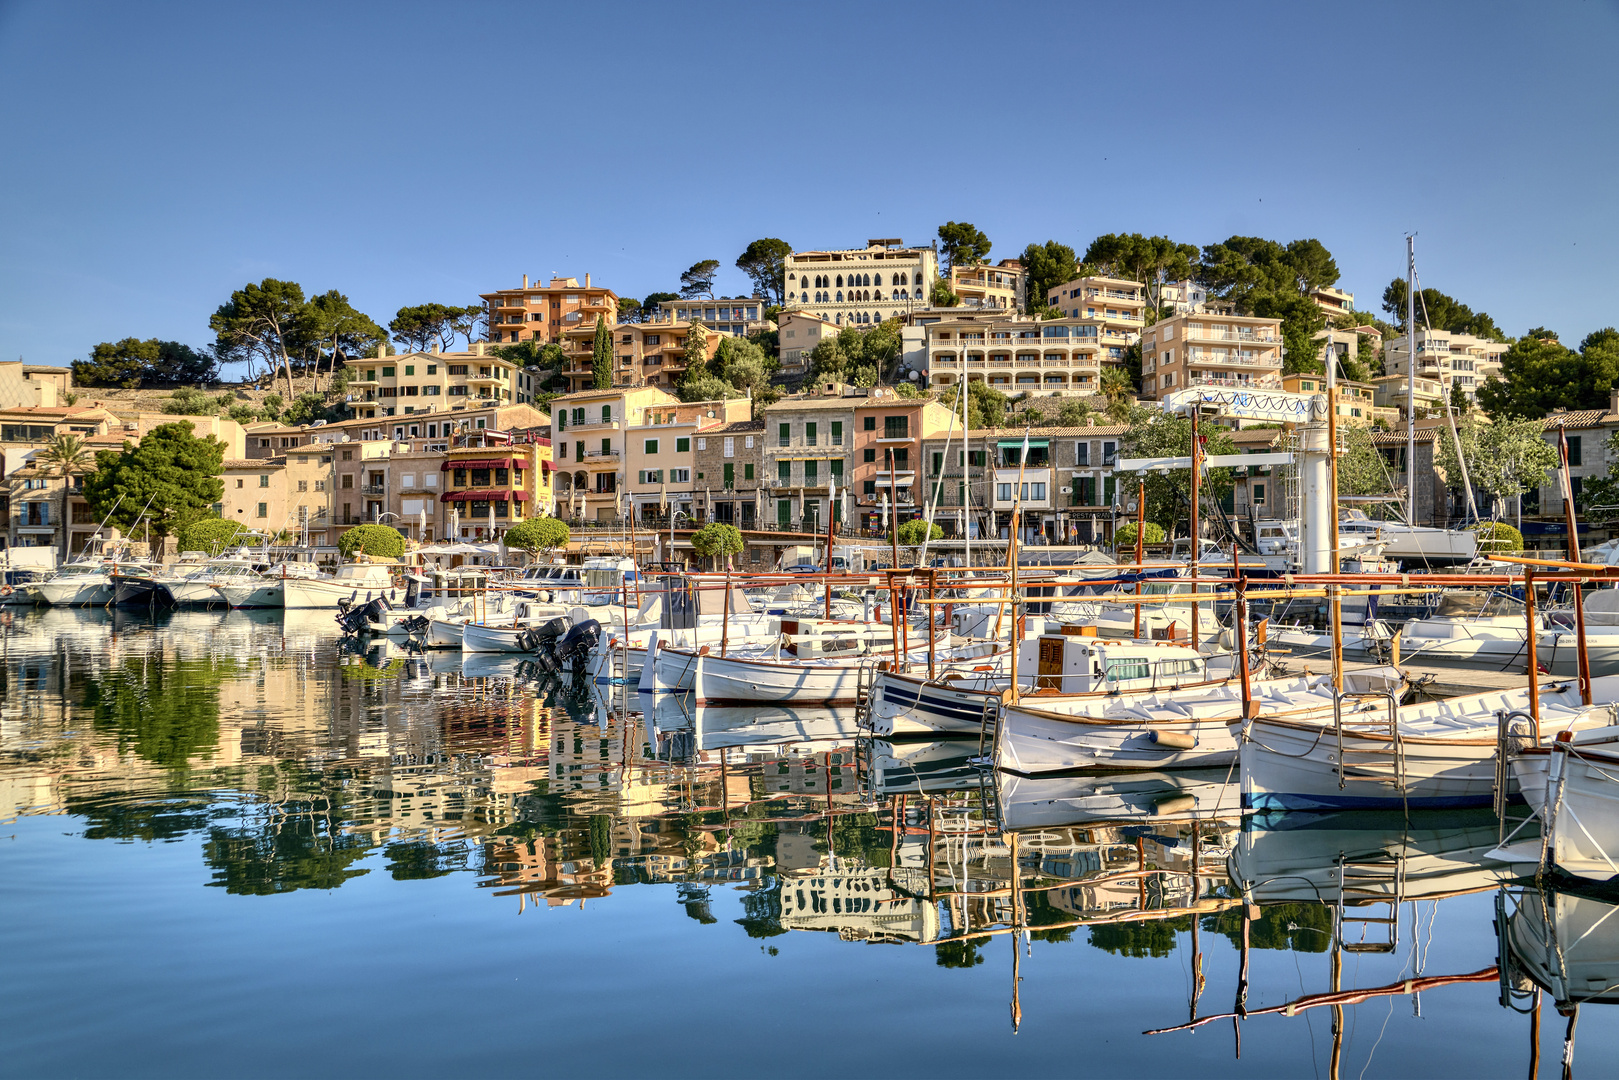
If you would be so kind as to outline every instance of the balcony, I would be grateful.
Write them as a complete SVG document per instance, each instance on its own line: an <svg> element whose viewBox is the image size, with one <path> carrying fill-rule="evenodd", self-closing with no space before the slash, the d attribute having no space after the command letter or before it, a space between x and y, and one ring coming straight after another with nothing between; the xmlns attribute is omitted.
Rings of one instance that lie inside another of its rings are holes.
<svg viewBox="0 0 1619 1080"><path fill-rule="evenodd" d="M1231 366L1272 369L1280 370L1282 364L1280 358L1262 360L1255 358L1245 358L1226 353L1218 353L1199 350L1188 350L1186 360L1188 364L1198 365Z"/></svg>
<svg viewBox="0 0 1619 1080"><path fill-rule="evenodd" d="M620 426L619 420L605 421L599 420L578 422L570 421L565 428L558 426L558 435L575 432L607 430L617 431Z"/></svg>
<svg viewBox="0 0 1619 1080"><path fill-rule="evenodd" d="M372 485L359 488L358 491L361 496L374 498L386 496L386 487L382 485Z"/></svg>
<svg viewBox="0 0 1619 1080"><path fill-rule="evenodd" d="M1210 387L1239 390L1273 390L1281 388L1280 380L1273 376L1262 376L1255 378L1234 375L1227 377L1213 374L1197 373L1188 380L1191 387Z"/></svg>
<svg viewBox="0 0 1619 1080"><path fill-rule="evenodd" d="M1280 339L1267 331L1262 333L1253 331L1212 329L1187 327L1184 332L1184 337L1188 340L1270 344L1280 344Z"/></svg>

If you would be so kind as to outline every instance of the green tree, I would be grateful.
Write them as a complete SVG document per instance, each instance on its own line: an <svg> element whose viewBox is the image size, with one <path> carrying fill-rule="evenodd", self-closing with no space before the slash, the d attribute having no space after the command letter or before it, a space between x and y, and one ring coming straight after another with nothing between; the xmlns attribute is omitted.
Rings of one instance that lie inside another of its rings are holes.
<svg viewBox="0 0 1619 1080"><path fill-rule="evenodd" d="M138 445L126 442L122 451L101 450L96 456L96 471L85 479L84 494L97 519L108 520L129 535L142 521L160 538L175 534L188 523L211 514L212 505L221 501L225 490L220 478L225 445L214 437L197 438L189 421L181 421L155 426Z"/></svg>
<svg viewBox="0 0 1619 1080"><path fill-rule="evenodd" d="M264 419L274 421L279 419L284 403L282 397L277 394L268 394L260 401L260 412Z"/></svg>
<svg viewBox="0 0 1619 1080"><path fill-rule="evenodd" d="M179 546L181 551L201 551L216 557L230 547L236 546L252 533L240 523L215 517L196 519L179 530Z"/></svg>
<svg viewBox="0 0 1619 1080"><path fill-rule="evenodd" d="M724 557L729 567L729 556L740 553L745 547L740 530L731 525L715 522L706 525L692 534L691 540L694 551L700 556L713 560Z"/></svg>
<svg viewBox="0 0 1619 1080"><path fill-rule="evenodd" d="M60 520L62 524L62 558L65 562L70 554L69 521L69 499L73 476L83 476L94 468L94 456L80 435L68 433L58 433L52 435L44 448L34 455L33 461L46 475L62 480L62 503Z"/></svg>
<svg viewBox="0 0 1619 1080"><path fill-rule="evenodd" d="M209 325L216 335L214 352L221 362L244 362L248 364L250 378L253 361L264 363L272 378L278 369L285 374L288 399L294 396L290 353L297 348L300 322L306 303L302 287L296 283L267 278L257 284L251 283L232 293L231 298L210 317Z"/></svg>
<svg viewBox="0 0 1619 1080"><path fill-rule="evenodd" d="M1366 495L1387 492L1391 486L1391 480L1384 460L1374 445L1370 429L1364 426L1340 424L1338 430L1346 445L1346 451L1338 456L1338 491L1340 495Z"/></svg>
<svg viewBox="0 0 1619 1080"><path fill-rule="evenodd" d="M755 294L769 299L778 304L784 302L785 274L785 259L792 254L792 246L784 240L774 238L763 238L751 242L734 264L745 273L754 285Z"/></svg>
<svg viewBox="0 0 1619 1080"><path fill-rule="evenodd" d="M1136 521L1128 521L1117 528L1114 535L1115 550L1119 552L1133 551L1136 542L1137 526ZM1165 528L1155 522L1150 520L1145 523L1144 535L1146 544L1161 544L1166 540Z"/></svg>
<svg viewBox="0 0 1619 1080"><path fill-rule="evenodd" d="M88 360L72 362L74 384L89 387L112 387L130 389L153 385L188 385L213 381L216 363L213 357L177 342L126 338L114 343L101 342L94 347Z"/></svg>
<svg viewBox="0 0 1619 1080"><path fill-rule="evenodd" d="M710 299L714 299L714 281L720 265L719 260L707 259L695 263L681 275L681 286L680 297L689 299L704 296Z"/></svg>
<svg viewBox="0 0 1619 1080"><path fill-rule="evenodd" d="M338 539L339 550L345 556L351 556L358 552L382 558L398 558L404 553L405 537L394 527L382 524L364 524L347 529Z"/></svg>
<svg viewBox="0 0 1619 1080"><path fill-rule="evenodd" d="M1475 312L1467 305L1435 289L1425 287L1417 293L1416 314L1419 325L1453 333L1463 333L1503 343L1509 340L1486 312ZM1408 285L1405 279L1396 277L1384 291L1381 305L1393 320L1394 326L1400 333L1404 333L1407 308Z"/></svg>
<svg viewBox="0 0 1619 1080"><path fill-rule="evenodd" d="M1325 327L1325 315L1310 297L1315 289L1335 284L1339 275L1333 256L1317 239L1297 240L1285 245L1259 237L1232 236L1223 243L1205 246L1195 275L1208 288L1211 296L1231 302L1239 313L1280 320L1286 358L1284 370L1291 373L1321 371L1320 346L1313 336Z"/></svg>
<svg viewBox="0 0 1619 1080"><path fill-rule="evenodd" d="M660 313L662 304L669 301L677 300L681 298L679 294L670 292L656 292L648 295L641 302L641 321L651 321Z"/></svg>
<svg viewBox="0 0 1619 1080"><path fill-rule="evenodd" d="M1474 404L1459 379L1453 379L1449 396L1449 406L1459 415L1469 412Z"/></svg>
<svg viewBox="0 0 1619 1080"><path fill-rule="evenodd" d="M598 390L611 388L613 384L613 354L611 334L603 315L598 314L592 349L592 367L593 387Z"/></svg>
<svg viewBox="0 0 1619 1080"><path fill-rule="evenodd" d="M964 384L960 383L947 392L942 400L958 417L961 410L961 385L967 386L968 429L975 430L1004 426L1009 402L1007 396L981 380L972 380Z"/></svg>
<svg viewBox="0 0 1619 1080"><path fill-rule="evenodd" d="M532 555L540 551L564 547L570 542L571 535L567 525L559 519L547 516L531 518L513 526L504 534L504 542L508 548L515 548L527 551Z"/></svg>
<svg viewBox="0 0 1619 1080"><path fill-rule="evenodd" d="M1514 554L1524 551L1523 536L1519 530L1503 522L1485 522L1472 529L1478 536L1477 547L1480 552Z"/></svg>
<svg viewBox="0 0 1619 1080"><path fill-rule="evenodd" d="M1495 502L1493 516L1499 516L1508 502L1546 482L1549 471L1559 464L1558 452L1544 439L1545 426L1542 420L1514 420L1503 418L1488 424L1470 412L1458 424L1457 432L1470 481L1475 491L1490 495ZM1448 488L1462 490L1462 473L1458 465L1456 441L1442 431L1436 441L1438 467L1444 471Z"/></svg>
<svg viewBox="0 0 1619 1080"><path fill-rule="evenodd" d="M960 266L971 267L983 262L990 252L991 243L988 237L973 224L952 221L938 227L937 233L940 244L940 250L946 261L948 270Z"/></svg>
<svg viewBox="0 0 1619 1080"><path fill-rule="evenodd" d="M1121 439L1121 456L1151 458L1190 456L1191 450L1191 419L1153 411L1136 418ZM1178 520L1187 520L1190 506L1190 468L1146 473L1147 519L1173 531ZM1232 470L1228 468L1206 469L1206 478L1200 486L1203 502L1199 517L1206 521L1211 513L1208 508L1219 503L1233 489ZM1200 429L1205 438L1204 453L1210 456L1236 453L1237 449L1229 433L1221 429L1205 426ZM1136 478L1120 475L1119 484L1133 484Z"/></svg>
<svg viewBox="0 0 1619 1080"><path fill-rule="evenodd" d="M432 351L449 351L453 349L457 330L457 321L465 316L465 308L434 303L428 303L400 308L388 327L394 339L411 351L425 352Z"/></svg>
<svg viewBox="0 0 1619 1080"><path fill-rule="evenodd" d="M629 297L619 297L617 303L617 314L618 322L622 324L630 324L639 323L642 318L642 306L640 300Z"/></svg>
<svg viewBox="0 0 1619 1080"><path fill-rule="evenodd" d="M1059 408L1057 419L1059 425L1065 427L1075 427L1084 426L1092 410L1086 402L1077 398L1070 398L1064 400Z"/></svg>
<svg viewBox="0 0 1619 1080"><path fill-rule="evenodd" d="M780 397L780 392L773 386L771 379L780 369L780 362L752 339L727 338L721 340L711 365L725 382L739 393L751 396L756 403L769 405Z"/></svg>
<svg viewBox="0 0 1619 1080"><path fill-rule="evenodd" d="M281 414L281 422L290 425L304 425L318 419L334 420L341 419L342 406L333 411L327 408L325 395L317 392L306 392L299 395Z"/></svg>
<svg viewBox="0 0 1619 1080"><path fill-rule="evenodd" d="M317 388L323 359L327 366L329 382L342 367L344 359L374 354L389 336L373 319L354 308L346 296L337 290L330 290L312 298L300 313L296 328L296 338L305 357L305 367L310 372L311 389Z"/></svg>
<svg viewBox="0 0 1619 1080"><path fill-rule="evenodd" d="M700 371L694 376L689 371L685 373L677 389L677 395L683 402L696 402L722 400L740 396L732 386L719 376Z"/></svg>
<svg viewBox="0 0 1619 1080"><path fill-rule="evenodd" d="M954 307L960 304L960 297L950 288L947 280L942 278L933 283L930 293L930 305L936 307Z"/></svg>
<svg viewBox="0 0 1619 1080"><path fill-rule="evenodd" d="M1074 249L1053 240L1042 244L1029 244L1019 258L1026 272L1026 310L1034 311L1045 307L1050 290L1078 277L1078 265Z"/></svg>
<svg viewBox="0 0 1619 1080"><path fill-rule="evenodd" d="M1619 385L1619 331L1609 327L1592 333L1583 340L1578 352L1563 346L1552 332L1537 327L1514 342L1502 357L1501 379L1490 378L1477 389L1478 404L1493 417L1541 417L1559 408L1571 410L1607 409L1613 389Z"/></svg>
<svg viewBox="0 0 1619 1080"><path fill-rule="evenodd" d="M1099 383L1100 392L1107 402L1106 411L1110 418L1118 422L1126 422L1130 414L1136 389L1127 372L1115 365L1104 368Z"/></svg>
<svg viewBox="0 0 1619 1080"><path fill-rule="evenodd" d="M898 530L898 544L912 547L919 547L926 541L944 539L944 530L936 524L932 524L922 518L916 518L901 523Z"/></svg>

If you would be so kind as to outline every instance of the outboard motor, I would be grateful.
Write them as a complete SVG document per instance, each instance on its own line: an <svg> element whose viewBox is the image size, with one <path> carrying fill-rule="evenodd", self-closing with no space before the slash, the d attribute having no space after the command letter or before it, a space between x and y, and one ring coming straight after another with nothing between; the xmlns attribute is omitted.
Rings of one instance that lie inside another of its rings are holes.
<svg viewBox="0 0 1619 1080"><path fill-rule="evenodd" d="M418 606L421 598L422 581L417 577L413 575L408 577L405 589L405 607L412 608Z"/></svg>
<svg viewBox="0 0 1619 1080"><path fill-rule="evenodd" d="M413 615L401 621L400 625L406 634L413 636L424 632L430 624L430 620L424 615Z"/></svg>
<svg viewBox="0 0 1619 1080"><path fill-rule="evenodd" d="M336 621L346 635L357 635L370 632L373 622L381 622L389 609L385 599L379 597L356 608L351 608L341 611L336 617Z"/></svg>
<svg viewBox="0 0 1619 1080"><path fill-rule="evenodd" d="M553 674L561 670L562 663L558 656L558 644L569 631L570 623L566 618L556 618L529 631L525 636L525 641L532 641L532 645L527 645L528 651L535 653L538 665L546 672Z"/></svg>
<svg viewBox="0 0 1619 1080"><path fill-rule="evenodd" d="M571 663L576 676L585 673L591 655L600 639L602 627L598 620L587 619L571 627L555 647L554 655L559 664L565 666Z"/></svg>

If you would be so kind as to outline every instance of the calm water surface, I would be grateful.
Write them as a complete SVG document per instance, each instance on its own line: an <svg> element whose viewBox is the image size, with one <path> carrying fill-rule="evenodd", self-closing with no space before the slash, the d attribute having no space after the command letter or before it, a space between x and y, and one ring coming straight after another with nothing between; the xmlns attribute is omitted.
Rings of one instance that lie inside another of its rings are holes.
<svg viewBox="0 0 1619 1080"><path fill-rule="evenodd" d="M1576 1034L1575 1074L1619 1071L1619 1032L1600 998L1619 977L1619 919L1604 901L1544 891L1481 856L1496 843L1493 817L1336 815L1235 821L1226 775L998 783L970 767L977 742L889 744L858 740L849 714L655 707L543 685L520 659L341 652L328 617L183 612L163 617L10 609L0 636L0 1076L426 1075L473 1072L708 1075L1523 1076L1530 1070L1537 977L1541 1074L1558 1075L1566 1023L1557 1000L1587 999ZM1503 980L1496 922L1508 929Z"/></svg>

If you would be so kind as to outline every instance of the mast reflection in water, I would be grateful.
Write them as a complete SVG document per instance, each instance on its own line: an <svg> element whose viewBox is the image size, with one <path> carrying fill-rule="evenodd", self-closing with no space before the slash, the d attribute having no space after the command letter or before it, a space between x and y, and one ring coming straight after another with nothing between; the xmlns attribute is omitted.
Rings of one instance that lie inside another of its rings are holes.
<svg viewBox="0 0 1619 1080"><path fill-rule="evenodd" d="M1028 779L982 770L977 739L862 740L852 710L696 709L686 700L550 682L521 657L342 650L321 614L5 610L0 617L0 948L7 959L0 1050L8 1075L418 1074L478 1070L651 1074L868 1073L891 1075L1497 1075L1559 1060L1579 1013L1614 997L1614 926L1604 900L1535 888L1529 868L1489 861L1498 828L1489 815L1272 815L1243 821L1228 770ZM1575 1071L1613 1072L1619 1036L1589 1017L1577 1029Z"/></svg>

